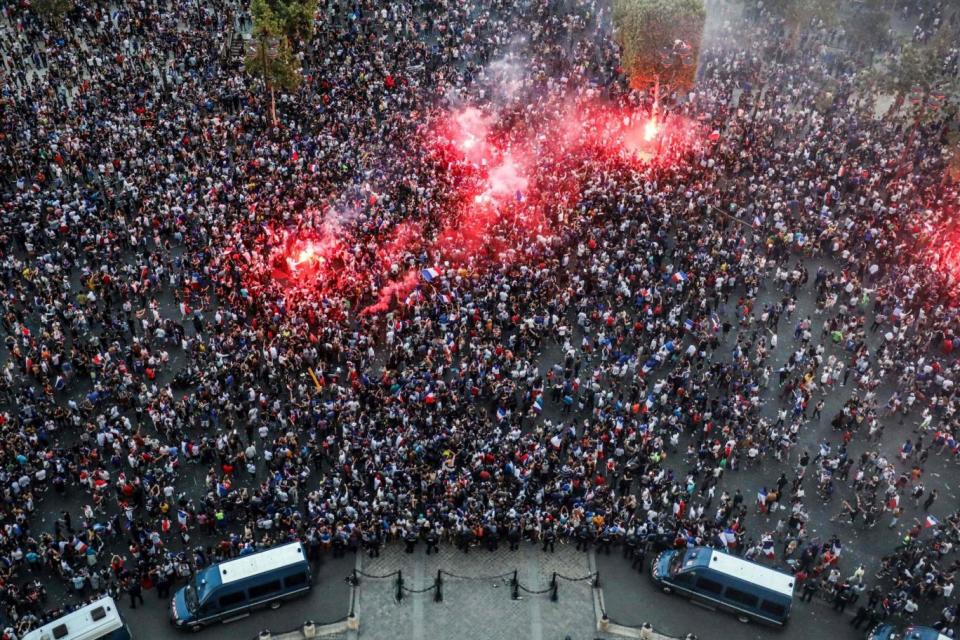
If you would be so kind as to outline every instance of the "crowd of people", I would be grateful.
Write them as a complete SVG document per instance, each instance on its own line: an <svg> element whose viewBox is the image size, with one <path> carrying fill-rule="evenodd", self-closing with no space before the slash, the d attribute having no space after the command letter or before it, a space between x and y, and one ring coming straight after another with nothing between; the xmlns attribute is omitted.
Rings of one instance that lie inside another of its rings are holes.
<svg viewBox="0 0 960 640"><path fill-rule="evenodd" d="M948 636L954 631L960 514L925 474L927 465L959 462L957 274L943 251L960 198L942 150L957 118L953 107L916 121L897 105L878 118L874 93L859 82L865 55L894 60L899 42L866 54L846 46L843 29L814 22L787 39L788 26L753 3L712 2L694 91L654 98L625 79L606 3L589 0L382 3L319 1L313 38L295 45L303 76L298 89L277 94L274 123L270 95L235 55L251 21L246 3L229 0L86 0L54 24L22 2L2 6L0 321L5 344L0 382L2 516L0 614L9 640L62 611L44 605L45 581L54 580L81 599L96 593L128 594L133 607L153 588L161 598L202 565L289 540L302 539L312 556L377 552L388 541L487 549L568 542L606 552L619 545L641 570L649 546L712 545L795 573L803 599L823 590L840 610L855 601L853 624L923 612ZM510 252L490 236L476 244L446 222L472 178L462 165L439 157L424 140L431 115L462 105L480 107L507 141L587 100L696 123L703 139L644 161L580 139L575 153L545 153L536 163L534 198L520 194L503 208L538 207L550 233L526 234L492 225L485 231L510 238ZM296 237L336 232L336 265L316 282L299 282L268 259ZM846 531L880 526L890 544L879 574L845 558ZM924 2L902 16L920 25L912 38L923 43L941 29L957 34L957 13ZM428 268L430 282L383 303L382 291ZM448 240L383 252L407 228ZM807 531L825 511L840 534L823 539ZM735 486L737 476L768 478L754 498ZM957 76L960 51L953 47L943 61L943 74Z"/></svg>

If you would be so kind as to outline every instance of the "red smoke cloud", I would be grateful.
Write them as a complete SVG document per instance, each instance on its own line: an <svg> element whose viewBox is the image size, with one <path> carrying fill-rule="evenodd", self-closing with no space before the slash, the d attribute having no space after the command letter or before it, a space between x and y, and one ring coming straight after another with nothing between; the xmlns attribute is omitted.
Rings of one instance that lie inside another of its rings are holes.
<svg viewBox="0 0 960 640"><path fill-rule="evenodd" d="M700 133L693 124L674 115L654 123L646 114L624 110L596 101L570 102L545 119L540 111L525 110L486 111L470 106L436 114L424 129L422 142L447 185L442 202L431 202L434 208L428 219L413 211L382 233L361 236L348 224L323 224L321 228L296 231L266 230L263 249L252 260L265 261L270 267L249 269L254 278L269 277L287 288L292 296L321 296L325 299L343 298L361 305L363 315L377 314L427 298L418 289L430 290L439 284L426 285L421 274L427 267L464 268L474 274L490 267L536 260L542 249L568 222L581 195L576 168L595 158L642 164L675 162Z"/></svg>

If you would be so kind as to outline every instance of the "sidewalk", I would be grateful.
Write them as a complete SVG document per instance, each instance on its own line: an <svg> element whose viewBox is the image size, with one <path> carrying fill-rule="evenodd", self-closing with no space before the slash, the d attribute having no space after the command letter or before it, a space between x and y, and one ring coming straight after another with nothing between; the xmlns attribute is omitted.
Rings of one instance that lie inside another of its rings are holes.
<svg viewBox="0 0 960 640"><path fill-rule="evenodd" d="M616 624L606 618L603 595L604 577L597 574L595 554L576 551L572 545L558 545L555 553L543 553L538 546L525 543L515 552L502 547L493 552L476 548L466 555L449 544L442 546L438 553L427 556L421 543L413 554L406 554L402 544L386 545L379 557L371 559L362 554L357 556L353 602L354 617L329 625L297 628L284 633L263 634L258 640L306 640L311 638L380 640L385 638L481 640L512 640L519 637L541 640L556 638L678 640L647 629Z"/></svg>
<svg viewBox="0 0 960 640"><path fill-rule="evenodd" d="M378 559L363 558L360 568L364 574L391 577L373 578L361 575L357 608L360 619L359 638L403 637L418 640L425 638L448 638L490 640L526 637L535 640L554 638L643 638L647 640L674 640L655 633L648 635L643 630L612 624L603 620L603 577L595 589L596 565L594 555L576 551L572 545L558 545L555 553L546 553L527 543L514 553L502 547L493 553L479 548L466 554L446 544L438 553L426 556L421 544L414 554L406 554L400 545L387 547ZM397 601L398 584L396 578L403 576L402 599ZM439 574L442 601L437 601L437 579ZM519 583L515 590L513 582L514 571Z"/></svg>

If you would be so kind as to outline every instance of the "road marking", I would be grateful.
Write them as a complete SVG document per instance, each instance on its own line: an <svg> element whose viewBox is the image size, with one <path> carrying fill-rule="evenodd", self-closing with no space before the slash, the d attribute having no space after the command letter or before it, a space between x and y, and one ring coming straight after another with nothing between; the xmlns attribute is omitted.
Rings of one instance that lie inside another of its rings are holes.
<svg viewBox="0 0 960 640"><path fill-rule="evenodd" d="M530 637L531 640L543 640L543 630L541 604L541 597L534 595L528 599L530 614L530 622L531 626ZM527 566L527 583L533 585L539 585L538 556L535 554L529 554Z"/></svg>
<svg viewBox="0 0 960 640"><path fill-rule="evenodd" d="M412 640L425 640L424 619L424 594L410 594L406 597L412 598ZM420 588L424 581L424 556L417 554L414 563L414 578L412 582L414 588Z"/></svg>

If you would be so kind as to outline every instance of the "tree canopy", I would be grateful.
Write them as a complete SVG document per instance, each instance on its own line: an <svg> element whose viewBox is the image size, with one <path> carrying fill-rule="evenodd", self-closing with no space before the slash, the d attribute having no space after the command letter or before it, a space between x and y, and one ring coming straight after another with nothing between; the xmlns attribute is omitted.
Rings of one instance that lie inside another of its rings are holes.
<svg viewBox="0 0 960 640"><path fill-rule="evenodd" d="M764 6L773 14L783 18L785 25L791 34L791 40L795 41L797 36L802 29L806 27L816 18L828 24L833 23L837 16L837 0L766 0Z"/></svg>
<svg viewBox="0 0 960 640"><path fill-rule="evenodd" d="M74 4L73 0L33 0L31 6L40 18L54 24L60 24L67 13L73 8Z"/></svg>
<svg viewBox="0 0 960 640"><path fill-rule="evenodd" d="M313 32L313 26L317 5L317 0L267 0L263 3L269 9L279 31L291 40L291 45L295 48L298 43L309 40ZM253 19L256 23L256 15Z"/></svg>
<svg viewBox="0 0 960 640"><path fill-rule="evenodd" d="M315 0L252 0L250 8L253 20L253 41L248 49L244 65L248 72L262 79L271 95L271 118L276 123L276 114L274 94L276 86L289 91L297 87L301 79L301 69L290 39L296 37L309 38L312 32L314 15L316 4Z"/></svg>
<svg viewBox="0 0 960 640"><path fill-rule="evenodd" d="M647 88L658 78L672 88L684 90L691 88L695 79L697 63L706 16L703 0L613 0L613 17L618 42L622 48L622 63L630 78L632 87ZM678 40L690 46L684 56L665 56L663 52L673 49Z"/></svg>
<svg viewBox="0 0 960 640"><path fill-rule="evenodd" d="M891 16L886 7L884 0L865 0L853 7L843 25L851 44L856 51L873 50L889 42L888 32Z"/></svg>

